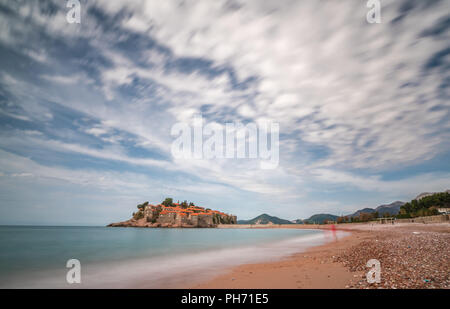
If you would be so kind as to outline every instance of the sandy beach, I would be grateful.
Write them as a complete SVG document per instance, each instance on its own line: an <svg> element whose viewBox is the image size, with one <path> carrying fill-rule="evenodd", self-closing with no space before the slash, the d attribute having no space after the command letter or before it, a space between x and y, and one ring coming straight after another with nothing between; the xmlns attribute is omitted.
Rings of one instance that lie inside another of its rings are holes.
<svg viewBox="0 0 450 309"><path fill-rule="evenodd" d="M337 225L337 230L350 231L351 235L305 251L276 262L241 265L206 282L193 286L189 288L262 289L275 289L279 288L294 289L322 288L327 289L362 288L443 288L448 289L450 285L450 223L427 224L413 223L391 224L347 224ZM369 284L366 279L366 274L369 269L365 265L369 259L378 259L381 264L381 282Z"/></svg>

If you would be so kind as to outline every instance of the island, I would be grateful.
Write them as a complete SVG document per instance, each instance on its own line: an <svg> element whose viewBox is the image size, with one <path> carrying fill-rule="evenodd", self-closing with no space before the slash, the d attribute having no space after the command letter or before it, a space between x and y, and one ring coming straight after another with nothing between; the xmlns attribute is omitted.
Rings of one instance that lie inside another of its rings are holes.
<svg viewBox="0 0 450 309"><path fill-rule="evenodd" d="M160 228L211 228L216 227L220 224L237 224L237 217L220 211L194 205L194 203L185 201L183 202L174 203L172 198L166 198L162 203L155 205L150 204L147 202L137 205L138 211L132 214L132 218L126 221L108 224L108 227L137 227Z"/></svg>

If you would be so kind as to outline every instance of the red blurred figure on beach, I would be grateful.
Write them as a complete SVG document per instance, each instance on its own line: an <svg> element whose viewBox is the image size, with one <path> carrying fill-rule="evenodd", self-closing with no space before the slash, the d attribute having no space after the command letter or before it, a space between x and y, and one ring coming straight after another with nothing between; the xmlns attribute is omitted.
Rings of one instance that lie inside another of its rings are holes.
<svg viewBox="0 0 450 309"><path fill-rule="evenodd" d="M337 242L336 228L334 224L332 224L331 227L332 234L335 242L336 240Z"/></svg>

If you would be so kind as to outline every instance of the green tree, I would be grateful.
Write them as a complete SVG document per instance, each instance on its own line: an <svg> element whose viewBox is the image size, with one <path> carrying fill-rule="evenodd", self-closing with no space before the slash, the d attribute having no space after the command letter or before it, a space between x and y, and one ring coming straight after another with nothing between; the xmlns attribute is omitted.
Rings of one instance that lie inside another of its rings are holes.
<svg viewBox="0 0 450 309"><path fill-rule="evenodd" d="M138 209L143 210L147 205L148 207L149 202L147 201L143 203L138 205L137 206Z"/></svg>
<svg viewBox="0 0 450 309"><path fill-rule="evenodd" d="M143 218L144 217L144 213L141 211L137 211L139 212L136 212L133 216L134 219L138 220Z"/></svg>
<svg viewBox="0 0 450 309"><path fill-rule="evenodd" d="M167 207L173 206L173 199L171 198L165 198L165 199L161 204Z"/></svg>
<svg viewBox="0 0 450 309"><path fill-rule="evenodd" d="M441 207L446 208L450 207L450 193L446 192L438 193L423 197L418 200L412 200L411 202L404 204L400 209L400 213L396 216L399 218L408 218L412 217L425 216L438 215L439 213L437 209Z"/></svg>

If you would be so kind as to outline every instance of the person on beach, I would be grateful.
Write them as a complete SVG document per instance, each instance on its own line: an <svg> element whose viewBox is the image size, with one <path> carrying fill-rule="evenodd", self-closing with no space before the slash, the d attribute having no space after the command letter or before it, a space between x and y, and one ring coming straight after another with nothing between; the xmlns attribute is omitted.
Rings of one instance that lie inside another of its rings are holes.
<svg viewBox="0 0 450 309"><path fill-rule="evenodd" d="M331 227L332 234L335 242L336 240L337 242L336 228L334 224L332 224Z"/></svg>

